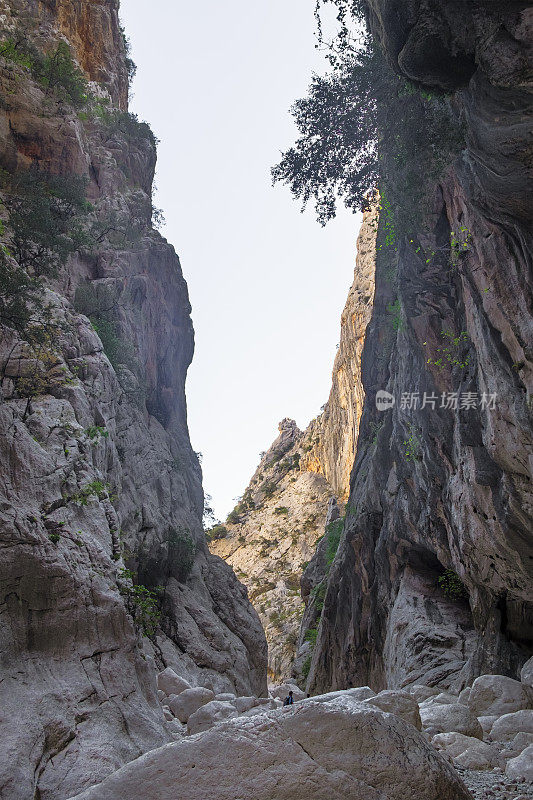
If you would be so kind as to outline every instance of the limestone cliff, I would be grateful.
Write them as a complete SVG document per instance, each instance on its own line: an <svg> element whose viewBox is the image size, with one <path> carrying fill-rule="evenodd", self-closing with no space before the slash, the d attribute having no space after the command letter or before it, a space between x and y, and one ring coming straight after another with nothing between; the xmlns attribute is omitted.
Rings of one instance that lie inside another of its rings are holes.
<svg viewBox="0 0 533 800"><path fill-rule="evenodd" d="M3 746L0 761L0 796L11 799L59 800L76 793L148 749L166 742L171 737L155 692L155 667L171 666L193 683L244 694L261 694L266 688L266 643L256 614L230 568L207 550L202 525L201 471L188 437L184 383L194 346L187 289L175 250L152 228L152 183L156 157L155 140L148 127L126 113L128 74L116 0L89 3L1 1L0 133L2 264L0 348L1 385L0 618L0 723ZM79 202L80 186L88 201Z"/></svg>
<svg viewBox="0 0 533 800"><path fill-rule="evenodd" d="M345 502L349 492L349 478L353 464L363 399L360 373L361 355L366 327L370 319L373 300L377 213L375 208L365 214L357 242L357 254L354 278L341 319L340 343L334 364L330 396L321 414L301 433L293 420L283 420L279 427L280 435L264 455L239 504L222 527L214 529L209 549L229 562L247 587L265 630L269 648L268 669L271 680L285 679L292 673L304 608L300 594L301 574L315 552L316 543L324 534L329 500L335 496ZM303 639L300 643L301 660L306 658L309 648ZM311 587L303 595L304 602L309 605ZM305 624L302 637L310 626Z"/></svg>
<svg viewBox="0 0 533 800"><path fill-rule="evenodd" d="M418 241L400 236L395 247L383 247L377 260L375 304L363 351L362 370L365 401L342 541L329 574L307 685L312 691L369 683L374 688L422 683L459 689L484 671L514 676L533 649L533 531L531 381L533 368L531 197L528 187L532 141L527 119L531 108L531 10L521 3L404 2L368 1L369 24L394 69L429 92L445 90L451 111L464 125L465 144L443 176L432 185L431 198L420 223ZM395 398L394 407L379 411L375 396L384 389Z"/></svg>

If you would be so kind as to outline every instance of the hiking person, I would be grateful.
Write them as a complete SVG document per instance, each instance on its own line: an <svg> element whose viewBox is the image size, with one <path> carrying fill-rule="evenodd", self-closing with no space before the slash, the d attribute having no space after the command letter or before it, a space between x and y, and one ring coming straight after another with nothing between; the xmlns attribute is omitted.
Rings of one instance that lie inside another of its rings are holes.
<svg viewBox="0 0 533 800"><path fill-rule="evenodd" d="M293 695L293 691L289 691L288 695L284 700L283 706L284 705L285 706L292 705L294 702Z"/></svg>

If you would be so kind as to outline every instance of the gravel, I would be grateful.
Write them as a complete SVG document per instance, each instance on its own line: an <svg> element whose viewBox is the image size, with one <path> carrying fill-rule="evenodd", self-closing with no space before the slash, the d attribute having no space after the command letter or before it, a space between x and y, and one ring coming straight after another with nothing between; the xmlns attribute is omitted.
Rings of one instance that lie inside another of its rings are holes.
<svg viewBox="0 0 533 800"><path fill-rule="evenodd" d="M468 770L457 766L455 767L472 794L474 800L533 800L533 783L520 779L512 779L507 777L503 771L497 768L490 771L478 771Z"/></svg>

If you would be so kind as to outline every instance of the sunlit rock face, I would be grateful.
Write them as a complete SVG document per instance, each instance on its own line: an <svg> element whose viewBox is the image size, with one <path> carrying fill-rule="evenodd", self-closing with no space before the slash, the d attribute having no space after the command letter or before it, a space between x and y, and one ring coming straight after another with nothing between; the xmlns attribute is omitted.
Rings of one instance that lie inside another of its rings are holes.
<svg viewBox="0 0 533 800"><path fill-rule="evenodd" d="M0 57L0 166L11 174L35 164L58 175L85 174L91 219L96 216L136 228L132 241L119 241L103 229L95 247L75 253L45 289L56 332L44 358L7 326L0 327L0 355L2 382L0 464L2 473L0 512L1 737L0 792L11 799L60 800L78 792L149 749L168 742L172 735L156 696L155 670L171 666L192 684L247 695L261 695L266 689L266 642L256 614L230 568L208 552L201 522L203 503L200 468L188 437L184 383L194 347L187 289L175 251L151 226L151 193L156 154L153 137L144 126L116 124L115 110L127 107L127 76L116 2L13 3L0 3L4 39L32 44L38 52L52 53L63 36L104 103L107 115L76 110L43 87L25 66ZM147 622L126 572L155 596L155 623ZM114 310L112 328L98 328L90 304ZM21 387L38 376L38 391L28 395ZM85 290L84 314L79 303L79 288Z"/></svg>
<svg viewBox="0 0 533 800"><path fill-rule="evenodd" d="M366 327L370 319L373 302L377 209L365 213L357 244L357 254L354 278L341 319L340 341L334 364L330 396L321 414L302 433L293 420L285 419L279 425L279 436L263 456L234 514L225 525L224 537L212 539L210 550L228 561L248 588L250 598L258 612L267 635L269 677L273 680L283 680L292 674L296 652L301 650L308 624L300 625L315 613L309 606L310 593L315 584L300 585L301 576L314 555L317 542L324 534L330 499L338 496L341 507L347 500L364 395L361 382L361 355Z"/></svg>
<svg viewBox="0 0 533 800"><path fill-rule="evenodd" d="M377 257L374 313L366 335L362 363L365 399L344 536L332 568L309 676L309 687L319 690L369 683L374 688L422 683L459 689L484 671L516 676L533 649L533 531L531 391L533 339L531 282L532 250L527 169L530 157L528 64L531 12L518 3L459 4L452 2L368 2L370 26L397 71L427 89L454 92L449 104L465 126L466 145L435 187L420 232L425 250L448 255L427 260L404 238ZM392 409L380 412L375 405L378 390L388 390L397 401ZM453 571L467 591L439 582L445 569ZM419 408L402 407L402 393L419 395ZM457 391L458 407L442 408L441 397ZM424 393L438 397L435 407L421 408ZM439 359L447 334L452 346L450 358ZM460 237L461 255L450 252L451 237ZM462 398L475 397L475 408Z"/></svg>

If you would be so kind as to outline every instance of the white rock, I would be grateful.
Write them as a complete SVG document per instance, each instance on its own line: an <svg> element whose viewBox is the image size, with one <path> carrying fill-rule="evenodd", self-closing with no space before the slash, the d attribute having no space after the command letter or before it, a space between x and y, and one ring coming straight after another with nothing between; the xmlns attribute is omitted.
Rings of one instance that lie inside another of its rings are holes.
<svg viewBox="0 0 533 800"><path fill-rule="evenodd" d="M347 698L353 701L357 701L361 702L377 695L369 688L371 687L364 686L366 687L356 687L349 689L336 691L308 698L318 702L328 702L340 698Z"/></svg>
<svg viewBox="0 0 533 800"><path fill-rule="evenodd" d="M502 756L505 758L513 758L521 754L529 745L533 744L533 733L520 732L512 740L506 744L505 748L502 752Z"/></svg>
<svg viewBox="0 0 533 800"><path fill-rule="evenodd" d="M486 743L474 737L468 736L455 732L437 734L432 739L432 745L438 749L444 751L453 759L454 763L467 769L478 770L485 770L503 766L504 762L497 745Z"/></svg>
<svg viewBox="0 0 533 800"><path fill-rule="evenodd" d="M164 691L163 691L159 689L157 691L157 696L160 701L163 701L166 697L167 696Z"/></svg>
<svg viewBox="0 0 533 800"><path fill-rule="evenodd" d="M469 698L468 704L476 716L502 715L525 709L533 708L533 688L506 676L498 675L482 675L474 681Z"/></svg>
<svg viewBox="0 0 533 800"><path fill-rule="evenodd" d="M147 753L116 772L102 783L79 794L75 800L131 800L134 796L147 800L235 800L239 798L258 800L417 800L469 800L469 794L452 766L445 761L417 730L398 717L350 700L346 697L320 704L312 700L282 711L267 711L257 717L247 718L243 716L221 723L208 731Z"/></svg>
<svg viewBox="0 0 533 800"><path fill-rule="evenodd" d="M511 740L519 733L533 733L533 710L522 710L499 717L494 723L490 731L489 738L493 741L507 741Z"/></svg>
<svg viewBox="0 0 533 800"><path fill-rule="evenodd" d="M511 778L521 778L529 781L533 781L533 744L531 744L518 756L508 761L505 771L507 776Z"/></svg>
<svg viewBox="0 0 533 800"><path fill-rule="evenodd" d="M458 697L447 692L442 692L428 698L421 703L420 704L421 706L428 707L432 705L450 705L459 703Z"/></svg>
<svg viewBox="0 0 533 800"><path fill-rule="evenodd" d="M170 721L174 719L174 715L173 714L167 706L164 706L163 709L165 720Z"/></svg>
<svg viewBox="0 0 533 800"><path fill-rule="evenodd" d="M418 704L414 698L406 692L401 690L385 690L370 698L363 701L384 711L399 716L421 731L422 727Z"/></svg>
<svg viewBox="0 0 533 800"><path fill-rule="evenodd" d="M182 723L186 723L189 717L202 706L214 699L214 693L210 690L202 687L187 689L179 694L169 698L169 706L171 711Z"/></svg>
<svg viewBox="0 0 533 800"><path fill-rule="evenodd" d="M162 691L166 695L177 695L186 690L191 688L191 685L185 679L180 677L172 668L168 667L166 669L157 675L157 688Z"/></svg>
<svg viewBox="0 0 533 800"><path fill-rule="evenodd" d="M251 697L237 697L233 702L232 700L234 706L239 713L243 713L259 705L258 699L255 697L249 696Z"/></svg>
<svg viewBox="0 0 533 800"><path fill-rule="evenodd" d="M500 717L496 715L492 715L488 716L482 716L477 718L483 730L484 737L488 736L491 730L494 723Z"/></svg>
<svg viewBox="0 0 533 800"><path fill-rule="evenodd" d="M437 689L433 687L426 686L422 684L415 684L408 686L404 687L404 690L411 694L418 703L420 703L427 699L440 693L440 689Z"/></svg>
<svg viewBox="0 0 533 800"><path fill-rule="evenodd" d="M190 736L207 730L217 723L237 716L237 711L233 705L229 702L213 700L201 707L189 717L187 724L187 731Z"/></svg>
<svg viewBox="0 0 533 800"><path fill-rule="evenodd" d="M467 704L471 691L471 687L466 687L459 693L458 700L460 703Z"/></svg>
<svg viewBox="0 0 533 800"><path fill-rule="evenodd" d="M236 695L232 693L220 693L215 695L215 700L217 700L225 702L230 702L234 703L236 699Z"/></svg>
<svg viewBox="0 0 533 800"><path fill-rule="evenodd" d="M455 732L461 733L467 736L472 736L479 739L483 738L483 730L478 720L467 706L459 703L440 705L427 705L425 703L420 705L420 714L422 722L423 730L431 736L438 733Z"/></svg>
<svg viewBox="0 0 533 800"><path fill-rule="evenodd" d="M521 675L521 682L533 688L533 655L524 665L521 670L520 677Z"/></svg>
<svg viewBox="0 0 533 800"><path fill-rule="evenodd" d="M299 689L296 685L289 683L285 683L275 687L271 687L270 692L273 698L277 698L283 700L289 693L289 691L293 691L294 702L306 698L306 693Z"/></svg>

